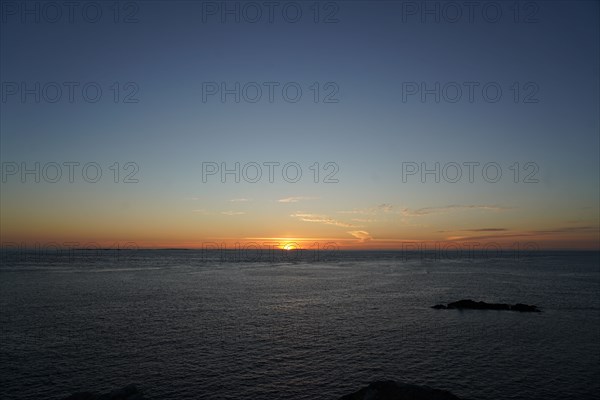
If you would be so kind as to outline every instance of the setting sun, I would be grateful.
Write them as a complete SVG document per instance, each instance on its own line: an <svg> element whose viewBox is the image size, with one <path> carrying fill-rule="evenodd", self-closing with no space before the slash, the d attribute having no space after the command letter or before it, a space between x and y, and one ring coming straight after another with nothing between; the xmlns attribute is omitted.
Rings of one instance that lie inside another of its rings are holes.
<svg viewBox="0 0 600 400"><path fill-rule="evenodd" d="M286 242L280 245L280 249L288 251L295 250L301 248L301 247L298 242L294 241L288 241L290 242Z"/></svg>

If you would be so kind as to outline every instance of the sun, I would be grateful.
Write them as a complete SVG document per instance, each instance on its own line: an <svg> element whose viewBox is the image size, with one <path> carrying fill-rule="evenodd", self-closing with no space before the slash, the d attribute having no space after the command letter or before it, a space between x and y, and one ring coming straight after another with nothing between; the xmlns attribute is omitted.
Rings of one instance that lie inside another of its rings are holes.
<svg viewBox="0 0 600 400"><path fill-rule="evenodd" d="M281 249L287 251L297 250L299 247L299 245L297 243L293 242L288 242L280 246Z"/></svg>

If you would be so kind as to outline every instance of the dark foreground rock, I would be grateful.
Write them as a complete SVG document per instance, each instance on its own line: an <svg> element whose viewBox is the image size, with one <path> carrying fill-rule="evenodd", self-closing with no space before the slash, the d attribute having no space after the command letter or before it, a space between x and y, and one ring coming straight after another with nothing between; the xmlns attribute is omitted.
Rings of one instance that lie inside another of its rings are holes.
<svg viewBox="0 0 600 400"><path fill-rule="evenodd" d="M528 305L519 303L512 305L501 303L488 303L481 301L477 302L469 299L461 300L444 305L440 304L431 307L435 309L466 309L489 310L507 310L523 312L542 312L534 305Z"/></svg>
<svg viewBox="0 0 600 400"><path fill-rule="evenodd" d="M145 400L142 393L138 390L136 386L131 384L120 389L109 392L111 393L101 394L97 394L89 392L81 392L75 393L66 398L65 400Z"/></svg>
<svg viewBox="0 0 600 400"><path fill-rule="evenodd" d="M461 400L449 392L444 390L434 389L427 386L421 386L392 381L377 381L371 383L367 386L354 393L342 397L338 400Z"/></svg>

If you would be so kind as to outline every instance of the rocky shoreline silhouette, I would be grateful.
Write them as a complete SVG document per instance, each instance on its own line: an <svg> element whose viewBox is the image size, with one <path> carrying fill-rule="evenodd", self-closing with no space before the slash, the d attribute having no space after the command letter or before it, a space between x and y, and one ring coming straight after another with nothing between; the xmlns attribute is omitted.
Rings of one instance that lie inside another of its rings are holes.
<svg viewBox="0 0 600 400"><path fill-rule="evenodd" d="M448 391L417 385L404 383L391 380L384 381L375 381L353 393L343 396L338 400L462 400ZM146 400L142 393L135 385L131 384L119 389L115 390L105 394L97 394L89 392L76 392L63 400Z"/></svg>
<svg viewBox="0 0 600 400"><path fill-rule="evenodd" d="M367 386L353 393L343 396L338 400L461 400L460 398L447 391L428 387L388 380L386 381L376 381L371 383Z"/></svg>
<svg viewBox="0 0 600 400"><path fill-rule="evenodd" d="M502 303L487 303L483 301L476 302L476 301L468 299L464 299L454 302L446 304L448 305L438 304L433 306L430 308L439 309L466 309L489 310L506 310L522 312L542 312L537 306L518 303L513 305Z"/></svg>

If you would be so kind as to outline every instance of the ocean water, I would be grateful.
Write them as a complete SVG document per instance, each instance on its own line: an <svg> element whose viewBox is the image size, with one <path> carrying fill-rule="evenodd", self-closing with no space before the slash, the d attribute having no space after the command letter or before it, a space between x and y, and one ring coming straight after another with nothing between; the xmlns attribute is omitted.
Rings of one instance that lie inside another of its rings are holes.
<svg viewBox="0 0 600 400"><path fill-rule="evenodd" d="M56 257L4 253L0 270L0 399L60 399L78 390L106 391L132 383L139 385L149 399L335 399L377 379L392 379L449 390L459 396L473 400L532 399L598 399L600 395L600 265L599 252L542 252L523 256L457 257L389 252L344 252L326 257L300 257L296 259L245 259L195 251L148 251L75 253ZM540 306L542 313L465 310L433 310L430 306L464 298L509 303L521 302Z"/></svg>

